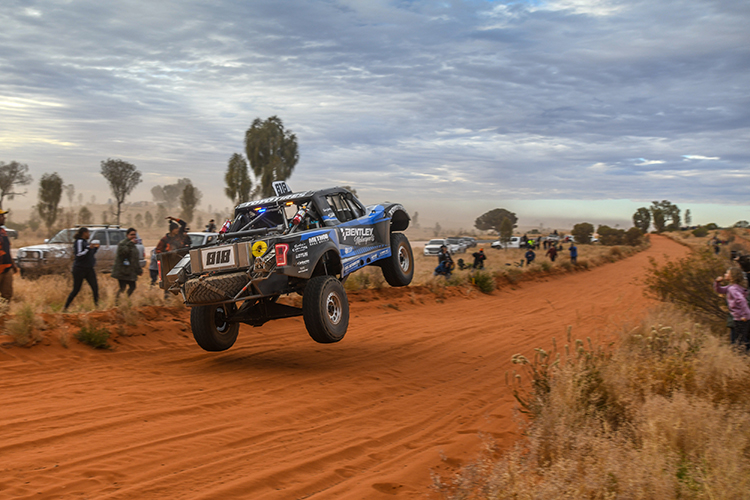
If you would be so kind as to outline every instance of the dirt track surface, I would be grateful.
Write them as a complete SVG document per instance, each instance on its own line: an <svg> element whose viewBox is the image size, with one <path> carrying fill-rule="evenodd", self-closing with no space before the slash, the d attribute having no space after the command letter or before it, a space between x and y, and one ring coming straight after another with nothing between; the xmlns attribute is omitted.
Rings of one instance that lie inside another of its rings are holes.
<svg viewBox="0 0 750 500"><path fill-rule="evenodd" d="M118 340L115 351L96 351L71 340L69 349L62 348L56 336L73 327L68 319L46 335L52 339L32 348L0 347L0 458L0 498L181 499L381 499L430 497L430 471L445 473L473 459L482 447L482 434L509 446L516 437L512 397L504 382L513 353L532 354L535 347L549 347L554 336L562 345L569 324L575 338L599 338L603 330L641 317L650 304L637 281L651 257L683 256L688 250L666 238L652 237L652 247L636 256L591 270L507 288L490 296L458 291L440 301L424 290L408 288L353 294L349 332L340 344L317 345L307 335L301 318L272 322L258 329L242 325L237 345L223 353L205 353L192 341L187 310L145 309L143 321Z"/></svg>

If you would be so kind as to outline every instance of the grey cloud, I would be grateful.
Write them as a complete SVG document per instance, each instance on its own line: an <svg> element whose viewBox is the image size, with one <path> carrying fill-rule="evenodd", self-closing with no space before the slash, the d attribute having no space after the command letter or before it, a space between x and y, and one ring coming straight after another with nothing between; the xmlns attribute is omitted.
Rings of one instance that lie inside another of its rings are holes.
<svg viewBox="0 0 750 500"><path fill-rule="evenodd" d="M706 172L747 172L748 89L750 53L745 32L750 10L736 2L682 0L678 2L612 2L609 15L583 14L539 3L334 1L296 2L123 2L111 5L94 1L16 3L0 14L6 29L0 35L0 96L55 103L3 111L0 133L18 138L2 148L2 159L28 162L34 170L68 169L72 181L85 163L90 176L103 158L120 156L134 160L144 171L214 183L231 153L242 151L242 134L254 118L279 115L298 136L302 156L291 184L358 184L363 194L401 189L416 201L448 193L471 200L497 197L591 199L627 197L699 201L720 198L742 202L746 197L736 182ZM208 199L222 197L221 186L201 186ZM683 161L689 154L722 158L718 161ZM644 165L640 158L664 162Z"/></svg>

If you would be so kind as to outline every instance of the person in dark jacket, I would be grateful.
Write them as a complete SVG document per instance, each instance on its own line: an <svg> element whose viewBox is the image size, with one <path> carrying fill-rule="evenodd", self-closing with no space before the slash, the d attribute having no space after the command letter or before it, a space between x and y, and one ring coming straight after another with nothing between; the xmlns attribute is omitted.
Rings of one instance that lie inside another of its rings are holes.
<svg viewBox="0 0 750 500"><path fill-rule="evenodd" d="M480 248L478 252L473 253L472 255L474 259L473 268L478 269L483 269L484 267L484 261L486 260L486 256L484 253L482 248Z"/></svg>
<svg viewBox="0 0 750 500"><path fill-rule="evenodd" d="M534 260L536 256L535 252L531 249L529 249L525 254L524 256L526 260L526 265L529 266Z"/></svg>
<svg viewBox="0 0 750 500"><path fill-rule="evenodd" d="M12 298L13 294L13 275L19 271L12 257L10 241L4 225L5 223L6 215L10 210L0 210L0 295L9 302Z"/></svg>
<svg viewBox="0 0 750 500"><path fill-rule="evenodd" d="M443 275L447 277L445 278L450 278L454 265L452 258L446 246L441 244L440 250L438 254L438 265L434 271L434 275Z"/></svg>
<svg viewBox="0 0 750 500"><path fill-rule="evenodd" d="M166 218L169 220L169 232L163 237L159 241L156 248L156 254L167 252L190 246L190 238L187 234L187 225L185 221L170 216Z"/></svg>
<svg viewBox="0 0 750 500"><path fill-rule="evenodd" d="M137 239L137 231L133 228L129 228L126 233L126 238L120 241L117 247L112 274L113 278L118 279L119 285L119 289L116 296L116 301L127 286L127 295L131 296L135 289L138 276L143 273L140 264L140 253L135 243Z"/></svg>
<svg viewBox="0 0 750 500"><path fill-rule="evenodd" d="M550 259L553 263L555 261L558 251L556 245L552 245L547 251L546 254Z"/></svg>
<svg viewBox="0 0 750 500"><path fill-rule="evenodd" d="M74 260L72 269L73 281L73 289L69 295L64 306L64 310L67 310L69 306L80 290L84 280L87 281L91 288L93 296L94 304L98 305L99 294L98 293L98 286L95 269L96 260L95 255L99 247L98 243L89 244L90 231L85 227L80 227L74 236L75 240L73 246Z"/></svg>

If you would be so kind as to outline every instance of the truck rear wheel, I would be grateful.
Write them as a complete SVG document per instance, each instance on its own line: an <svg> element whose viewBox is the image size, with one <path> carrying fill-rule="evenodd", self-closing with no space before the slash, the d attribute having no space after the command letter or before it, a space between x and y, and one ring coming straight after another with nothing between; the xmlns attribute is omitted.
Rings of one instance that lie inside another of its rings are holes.
<svg viewBox="0 0 750 500"><path fill-rule="evenodd" d="M227 317L235 311L236 307L234 303L227 303L193 307L191 311L191 326L194 338L200 347L207 351L223 351L229 349L235 342L238 335L239 323L231 323L227 321Z"/></svg>
<svg viewBox="0 0 750 500"><path fill-rule="evenodd" d="M414 260L412 250L408 240L406 236L400 233L392 233L390 238L391 250L391 256L383 260L381 266L382 272L385 279L391 286L396 287L406 286L411 283L414 272Z"/></svg>
<svg viewBox="0 0 750 500"><path fill-rule="evenodd" d="M334 343L342 340L348 328L349 314L348 299L345 291L340 281L333 276L318 276L309 280L304 289L303 302L303 316L306 327L311 338L318 343Z"/></svg>

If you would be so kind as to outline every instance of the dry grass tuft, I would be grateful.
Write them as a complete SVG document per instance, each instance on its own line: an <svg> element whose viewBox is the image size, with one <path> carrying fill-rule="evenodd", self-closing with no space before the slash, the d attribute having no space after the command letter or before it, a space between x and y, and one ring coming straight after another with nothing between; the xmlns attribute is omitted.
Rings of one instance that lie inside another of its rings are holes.
<svg viewBox="0 0 750 500"><path fill-rule="evenodd" d="M452 479L435 478L436 489L447 499L488 498L496 499L525 498L639 498L749 498L750 492L750 362L746 354L740 353L680 312L666 308L649 318L636 328L622 332L618 349L595 347L588 341L569 339L562 349L549 352L537 349L533 360L517 355L514 359L521 369L510 382L522 409L529 415L525 440L499 459L493 457L494 449Z"/></svg>
<svg viewBox="0 0 750 500"><path fill-rule="evenodd" d="M42 340L43 336L41 330L44 325L43 321L36 313L33 306L29 304L23 304L17 311L15 315L5 323L5 328L16 344L22 346L30 346Z"/></svg>

